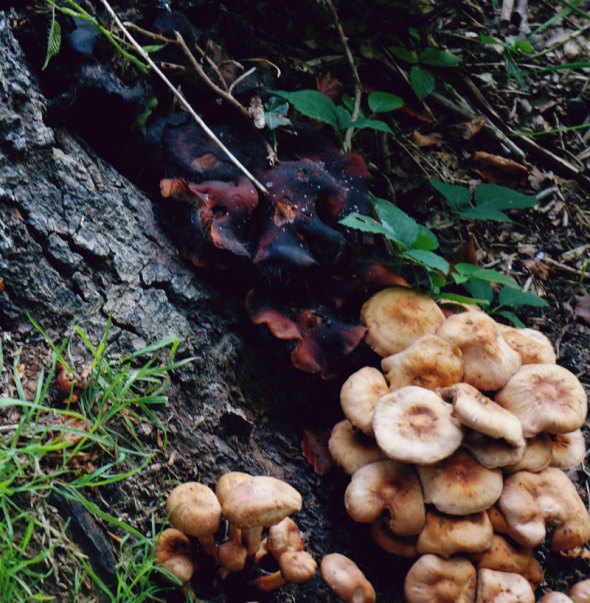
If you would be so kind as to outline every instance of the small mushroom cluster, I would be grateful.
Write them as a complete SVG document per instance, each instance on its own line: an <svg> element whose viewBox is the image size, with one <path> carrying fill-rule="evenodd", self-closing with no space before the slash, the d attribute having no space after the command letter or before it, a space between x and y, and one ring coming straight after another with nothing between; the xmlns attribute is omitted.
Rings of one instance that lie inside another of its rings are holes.
<svg viewBox="0 0 590 603"><path fill-rule="evenodd" d="M582 463L586 452L581 428L587 415L587 398L582 386L574 374L556 364L556 356L549 339L538 331L503 326L475 307L446 313L431 298L406 288L388 288L373 295L363 306L360 317L367 328L367 342L382 358L381 369L366 366L348 377L341 390L341 405L346 419L334 425L329 442L331 456L352 477L345 493L345 507L352 520L371 524L372 537L386 551L410 558L421 556L411 568L404 583L407 601L434 601L444 591L448 601L492 601L499 592L525 592L512 600L534 601L533 589L542 581L543 571L532 551L544 542L547 527L553 527L551 550L569 554L579 550L590 539L590 515L565 471Z"/></svg>
<svg viewBox="0 0 590 603"><path fill-rule="evenodd" d="M268 591L279 587L287 582L302 583L312 578L318 566L312 556L304 550L304 542L297 526L289 516L302 509L302 497L296 489L281 480L268 476L254 476L239 472L230 472L221 476L217 483L215 492L204 484L196 482L185 482L175 487L169 494L166 505L169 520L173 527L163 530L157 539L155 554L156 563L176 576L182 584L187 584L191 579L196 568L192 550L191 538L198 540L204 552L211 556L219 568L219 575L223 580L229 573L241 571L249 560L253 562L258 561L268 552L276 559L279 568L275 573L258 578L256 582L260 589ZM215 537L221 527L222 517L227 523L227 537L223 543L217 544ZM262 542L263 528L269 528L268 537Z"/></svg>

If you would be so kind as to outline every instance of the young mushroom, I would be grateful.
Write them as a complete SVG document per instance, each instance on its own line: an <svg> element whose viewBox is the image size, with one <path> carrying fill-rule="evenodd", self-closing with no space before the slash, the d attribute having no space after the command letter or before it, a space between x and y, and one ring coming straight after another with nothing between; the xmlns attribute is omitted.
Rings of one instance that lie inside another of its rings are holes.
<svg viewBox="0 0 590 603"><path fill-rule="evenodd" d="M423 335L403 351L385 358L381 361L381 367L386 375L386 379L389 384L389 390L392 391L408 385L414 385L434 390L440 387L449 386L462 380L463 371L462 351L436 335Z"/></svg>
<svg viewBox="0 0 590 603"><path fill-rule="evenodd" d="M216 486L215 493L220 504L223 505L226 497L233 488L243 482L250 480L253 476L243 472L234 471L223 474L218 480ZM228 522L228 539L232 542L240 543L242 538L241 530L237 527Z"/></svg>
<svg viewBox="0 0 590 603"><path fill-rule="evenodd" d="M221 519L221 507L215 494L208 486L195 482L187 482L175 487L167 498L166 508L171 524L185 534L198 538L206 553L212 556L217 560L217 547L213 537L219 527Z"/></svg>
<svg viewBox="0 0 590 603"><path fill-rule="evenodd" d="M286 551L279 557L279 571L274 573L257 579L256 584L261 590L268 591L274 590L289 582L299 584L303 583L311 579L314 575L317 568L317 564L311 555L304 551Z"/></svg>
<svg viewBox="0 0 590 603"><path fill-rule="evenodd" d="M354 562L342 554L336 553L332 553L324 556L321 562L320 568L322 579L339 598L346 603L374 603L376 600L376 594L374 589L363 573Z"/></svg>
<svg viewBox="0 0 590 603"><path fill-rule="evenodd" d="M373 462L388 458L385 454L375 443L375 441L356 429L349 420L344 420L338 422L333 428L328 443L330 454L335 463L341 467L345 473L351 475L364 466Z"/></svg>
<svg viewBox="0 0 590 603"><path fill-rule="evenodd" d="M189 582L195 570L195 565L191 556L191 544L189 538L179 530L172 528L167 528L158 535L155 542L155 561L156 565L174 575L183 585Z"/></svg>
<svg viewBox="0 0 590 603"><path fill-rule="evenodd" d="M222 508L223 516L231 523L242 529L242 533L249 556L254 555L260 546L260 538L263 527L270 527L293 513L300 511L302 507L302 498L298 491L285 482L270 476L256 476L243 482L231 489L224 501Z"/></svg>
<svg viewBox="0 0 590 603"><path fill-rule="evenodd" d="M406 575L404 583L404 592L407 603L473 603L475 598L476 582L476 570L469 560L461 557L456 557L447 560L432 554L425 554L414 563Z"/></svg>
<svg viewBox="0 0 590 603"><path fill-rule="evenodd" d="M451 455L460 445L463 438L463 430L458 422L452 415L452 406L446 403L434 392L418 386L406 386L381 398L375 406L373 421L373 426L377 443L387 456L398 461L421 464L434 463Z"/></svg>
<svg viewBox="0 0 590 603"><path fill-rule="evenodd" d="M436 303L428 296L409 289L391 287L378 292L365 302L361 310L361 321L367 328L366 342L375 352L384 357L400 352L409 346L422 335L433 334L444 321L444 315Z"/></svg>

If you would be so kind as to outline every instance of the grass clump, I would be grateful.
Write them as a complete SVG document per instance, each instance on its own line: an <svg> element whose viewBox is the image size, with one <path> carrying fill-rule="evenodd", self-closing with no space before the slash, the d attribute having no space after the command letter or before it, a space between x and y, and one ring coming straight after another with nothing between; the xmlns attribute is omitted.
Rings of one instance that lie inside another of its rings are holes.
<svg viewBox="0 0 590 603"><path fill-rule="evenodd" d="M76 601L95 600L99 592L113 602L156 600L168 589L149 578L159 569L154 565L153 542L156 534L154 516L147 534L106 511L97 501L102 488L122 482L140 472L152 461L152 450L138 431L138 426L147 422L158 431L158 442L165 448L167 428L153 411L167 402L165 394L172 373L193 359L175 360L179 341L176 337L168 337L127 356L115 357L108 354L109 321L100 342L95 347L80 327L75 328L71 337L56 346L36 323L32 321L52 349L50 368L41 368L33 387L24 387L18 352L11 368L5 367L0 341L0 377L10 390L9 395L0 396L0 592L5 603L55 600L66 595ZM51 505L56 499L74 501L100 521L119 543L116 577L107 581L95 571L90 560L68 539L68 523L60 519ZM54 378L63 367L76 375L75 363L68 352L74 337L81 341L90 356L86 386L77 393L73 387L63 404L55 399Z"/></svg>

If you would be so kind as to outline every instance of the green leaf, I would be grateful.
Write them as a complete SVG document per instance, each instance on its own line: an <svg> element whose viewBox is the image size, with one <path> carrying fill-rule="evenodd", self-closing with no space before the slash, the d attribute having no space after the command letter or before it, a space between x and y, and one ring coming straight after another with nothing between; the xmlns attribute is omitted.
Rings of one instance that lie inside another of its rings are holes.
<svg viewBox="0 0 590 603"><path fill-rule="evenodd" d="M402 47L396 46L392 46L388 48L396 57L408 63L413 64L418 64L418 59L417 54L415 51Z"/></svg>
<svg viewBox="0 0 590 603"><path fill-rule="evenodd" d="M418 249L428 250L430 251L439 248L439 243L436 235L425 226L423 225L419 225L419 232L416 240L413 245L413 248Z"/></svg>
<svg viewBox="0 0 590 603"><path fill-rule="evenodd" d="M341 106L336 106L339 122L339 129L344 130L352 125L352 116L345 108Z"/></svg>
<svg viewBox="0 0 590 603"><path fill-rule="evenodd" d="M475 207L471 207L460 210L456 210L459 215L467 219L472 220L493 221L508 222L512 223L513 221L504 213L486 205Z"/></svg>
<svg viewBox="0 0 590 603"><path fill-rule="evenodd" d="M467 304L474 305L482 304L483 305L488 305L488 301L481 299L476 299L462 295L449 292L442 292L434 297L438 299L446 300L454 302Z"/></svg>
<svg viewBox="0 0 590 603"><path fill-rule="evenodd" d="M435 79L431 72L424 68L418 65L413 65L410 71L410 84L414 92L420 101L424 100L428 95L434 91L435 85Z"/></svg>
<svg viewBox="0 0 590 603"><path fill-rule="evenodd" d="M500 305L516 308L525 305L536 307L546 307L548 304L546 300L532 292L514 288L512 287L504 287L499 291L498 298Z"/></svg>
<svg viewBox="0 0 590 603"><path fill-rule="evenodd" d="M353 228L361 231L375 234L379 234L387 237L390 233L383 225L373 218L368 216L359 214L354 211L338 222L340 224L349 228Z"/></svg>
<svg viewBox="0 0 590 603"><path fill-rule="evenodd" d="M417 42L419 43L421 39L420 33L419 32L417 28L410 26L408 30L409 35Z"/></svg>
<svg viewBox="0 0 590 603"><path fill-rule="evenodd" d="M467 263L459 263L455 265L455 270L460 274L469 276L470 278L474 278L506 285L510 287L514 287L519 288L519 286L514 280L502 273L494 270L481 268Z"/></svg>
<svg viewBox="0 0 590 603"><path fill-rule="evenodd" d="M532 46L527 42L524 40L515 40L512 46L516 49L521 51L525 53L532 53L534 50Z"/></svg>
<svg viewBox="0 0 590 603"><path fill-rule="evenodd" d="M327 123L337 129L339 128L340 118L336 106L330 98L318 91L312 90L303 90L291 92L272 90L271 93L286 100L298 111L304 115L313 119Z"/></svg>
<svg viewBox="0 0 590 603"><path fill-rule="evenodd" d="M382 224L388 232L387 238L396 242L404 247L408 248L412 247L416 240L419 233L419 226L415 220L402 210L397 207L392 203L384 199L375 198L373 202L377 215Z"/></svg>
<svg viewBox="0 0 590 603"><path fill-rule="evenodd" d="M476 205L489 205L499 210L512 209L521 209L533 207L537 205L538 201L536 197L522 194L509 188L493 184L481 184L475 189L474 198Z"/></svg>
<svg viewBox="0 0 590 603"><path fill-rule="evenodd" d="M374 91L368 94L368 103L370 110L376 113L393 111L403 106L404 102L401 97L385 92Z"/></svg>
<svg viewBox="0 0 590 603"><path fill-rule="evenodd" d="M468 188L461 186L448 184L436 179L432 178L428 180L434 188L445 197L454 211L459 212L471 205L472 194Z"/></svg>
<svg viewBox="0 0 590 603"><path fill-rule="evenodd" d="M58 54L61 46L61 28L58 21L55 18L55 10L54 10L51 23L48 34L47 49L44 63L41 70L45 70L52 58Z"/></svg>
<svg viewBox="0 0 590 603"><path fill-rule="evenodd" d="M168 43L163 43L165 44L161 44L147 45L142 47L145 52L149 54L154 53L166 47Z"/></svg>
<svg viewBox="0 0 590 603"><path fill-rule="evenodd" d="M428 272L428 276L430 283L431 288L435 293L439 293L441 288L447 284L447 279L439 271L429 270Z"/></svg>
<svg viewBox="0 0 590 603"><path fill-rule="evenodd" d="M419 249L410 249L403 252L401 256L410 258L422 265L430 269L437 270L447 275L450 267L448 262L441 256L430 251Z"/></svg>
<svg viewBox="0 0 590 603"><path fill-rule="evenodd" d="M495 38L487 35L481 34L480 35L480 41L485 44L494 44L492 45L500 44L504 46L506 46L504 44Z"/></svg>
<svg viewBox="0 0 590 603"><path fill-rule="evenodd" d="M527 326L512 312L504 310L501 310L494 313L500 315L506 318L511 321L514 326L521 328L525 328Z"/></svg>
<svg viewBox="0 0 590 603"><path fill-rule="evenodd" d="M494 296L494 290L488 281L484 280L480 280L476 278L471 278L462 285L469 293L473 297L481 300L485 300L486 304L491 304Z"/></svg>
<svg viewBox="0 0 590 603"><path fill-rule="evenodd" d="M281 126L286 126L291 124L290 119L286 116L289 109L289 103L275 96L270 98L268 102L265 105L266 110L265 115L266 124L269 129L273 130Z"/></svg>
<svg viewBox="0 0 590 603"><path fill-rule="evenodd" d="M356 121L351 123L352 126L358 129L371 129L388 133L389 134L394 135L394 133L390 126L384 122L379 120L363 119L359 119Z"/></svg>
<svg viewBox="0 0 590 603"><path fill-rule="evenodd" d="M427 64L432 66L451 67L458 65L462 60L461 58L447 51L434 48L428 48L420 54L419 59L420 63Z"/></svg>

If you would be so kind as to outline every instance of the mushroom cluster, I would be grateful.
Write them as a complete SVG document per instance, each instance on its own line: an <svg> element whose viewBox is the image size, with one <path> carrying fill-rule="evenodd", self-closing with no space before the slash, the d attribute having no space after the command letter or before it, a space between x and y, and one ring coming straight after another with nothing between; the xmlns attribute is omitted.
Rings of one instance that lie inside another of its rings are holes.
<svg viewBox="0 0 590 603"><path fill-rule="evenodd" d="M386 551L409 558L419 557L408 573L404 584L407 601L493 601L502 593L514 593L511 600L534 601L534 592L544 573L532 550L544 542L547 528L552 527L550 550L573 556L590 540L590 515L566 471L582 463L586 452L581 428L587 415L587 397L577 377L558 364L551 341L539 331L503 326L477 308L444 310L431 298L406 288L387 288L372 296L362 307L361 319L367 329L367 343L382 357L381 368L365 367L352 374L343 384L340 400L345 419L335 425L328 444L332 458L351 478L345 493L345 508L353 520L370 524L372 537Z"/></svg>
<svg viewBox="0 0 590 603"><path fill-rule="evenodd" d="M163 530L156 540L155 560L158 565L172 574L184 585L190 581L196 568L191 538L198 540L203 551L215 561L220 579L224 579L229 573L243 570L248 562L259 562L268 552L275 558L279 569L274 573L257 578L256 583L260 589L268 591L278 588L287 582L302 583L312 578L318 566L312 556L304 550L305 544L297 526L289 516L301 510L302 498L298 491L285 482L270 476L254 476L239 472L230 472L221 476L214 491L203 483L187 482L175 487L168 496L166 507L169 520L173 527ZM222 525L222 518L226 523L227 536L220 545L215 538ZM267 538L262 540L263 528L269 528Z"/></svg>

